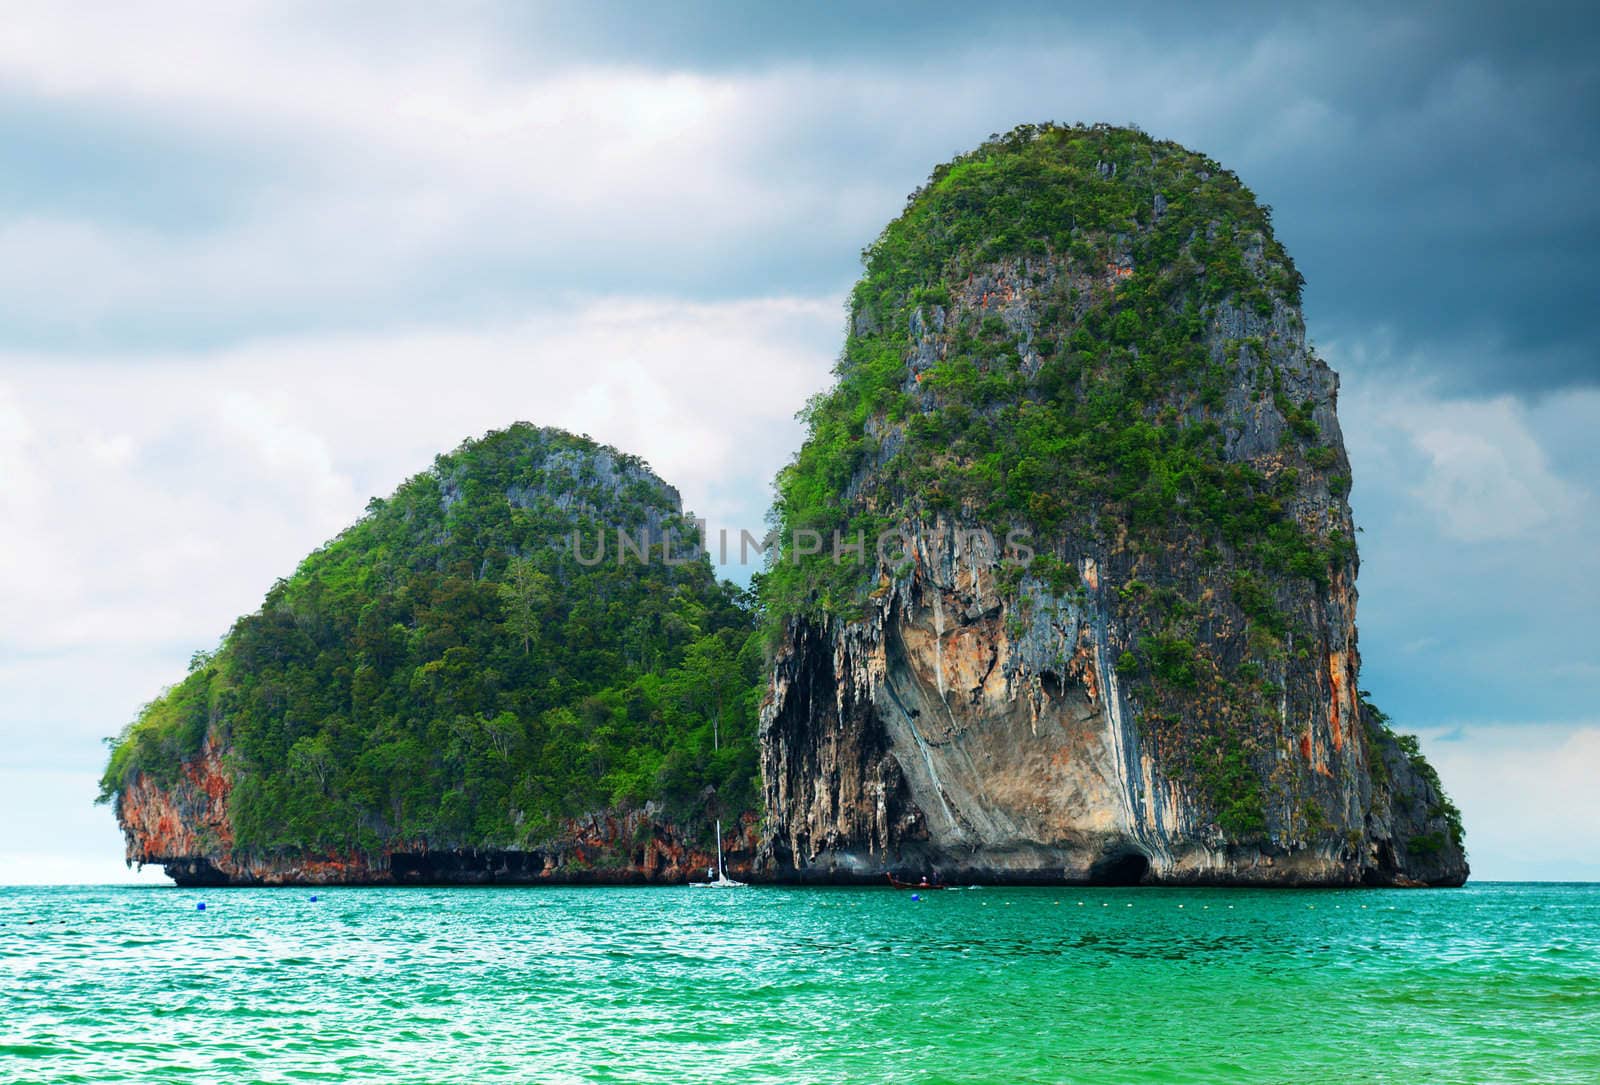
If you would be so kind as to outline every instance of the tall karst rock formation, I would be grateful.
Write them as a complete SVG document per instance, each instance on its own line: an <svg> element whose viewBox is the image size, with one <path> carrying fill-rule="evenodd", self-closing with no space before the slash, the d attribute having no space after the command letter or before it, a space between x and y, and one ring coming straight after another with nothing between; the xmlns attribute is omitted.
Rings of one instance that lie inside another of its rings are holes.
<svg viewBox="0 0 1600 1085"><path fill-rule="evenodd" d="M1355 532L1346 498L1352 480L1335 410L1339 379L1308 345L1300 308L1301 277L1271 229L1270 213L1233 174L1201 155L1126 128L1025 126L939 168L866 253L835 386L807 407L808 440L778 484L783 553L762 582L778 655L760 726L770 867L796 879L849 880L932 870L949 879L1247 884L1460 884L1467 875L1458 816L1414 746L1392 734L1358 689Z"/></svg>

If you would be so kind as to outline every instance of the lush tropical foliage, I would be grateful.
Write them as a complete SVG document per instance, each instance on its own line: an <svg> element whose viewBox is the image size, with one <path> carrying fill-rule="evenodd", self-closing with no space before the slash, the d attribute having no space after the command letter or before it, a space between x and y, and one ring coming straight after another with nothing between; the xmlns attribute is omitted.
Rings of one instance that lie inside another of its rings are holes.
<svg viewBox="0 0 1600 1085"><path fill-rule="evenodd" d="M760 661L749 600L733 586L716 582L707 559L682 562L696 528L680 515L677 496L636 459L567 434L520 425L465 444L407 483L270 590L260 610L239 620L215 653L195 656L188 676L145 709L114 745L101 788L108 798L136 771L170 782L212 734L236 777L230 801L238 847L256 849L371 848L390 841L426 841L432 846L534 846L565 817L659 801L666 815L702 834L709 815L753 809L756 803L755 714ZM647 564L617 545L618 528L652 550Z"/></svg>
<svg viewBox="0 0 1600 1085"><path fill-rule="evenodd" d="M1327 583L1330 565L1349 559L1350 540L1310 536L1287 511L1283 499L1298 483L1298 471L1273 478L1224 455L1223 405L1241 352L1264 368L1262 389L1289 421L1285 455L1310 469L1339 462L1337 450L1323 446L1307 404L1290 402L1261 341L1234 340L1224 361L1208 353L1207 320L1219 302L1271 315L1276 303L1297 304L1302 279L1271 231L1270 213L1235 176L1208 159L1130 128L1025 126L939 168L863 256L866 272L852 295L852 328L833 388L806 406L808 439L779 481L778 521L784 545L806 530L872 538L902 516L960 509L997 531L1022 523L1048 536L1076 526L1101 535L1195 531L1266 569ZM872 569L790 554L765 579L774 615L813 610L848 615L867 597ZM968 276L998 267L1026 280L1049 275L1048 304L1028 328L952 304ZM935 309L951 319L949 350L925 372L908 371L916 323L928 324ZM873 498L853 483L870 464Z"/></svg>

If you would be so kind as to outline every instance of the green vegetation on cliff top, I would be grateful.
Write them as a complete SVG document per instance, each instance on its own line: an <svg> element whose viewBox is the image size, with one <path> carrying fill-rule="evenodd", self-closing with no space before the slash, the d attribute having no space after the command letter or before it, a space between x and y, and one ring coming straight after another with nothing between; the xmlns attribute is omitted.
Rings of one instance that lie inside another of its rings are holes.
<svg viewBox="0 0 1600 1085"><path fill-rule="evenodd" d="M259 612L240 618L215 654L197 654L187 677L149 705L114 745L102 783L103 799L122 789L136 771L169 785L214 732L236 778L229 805L238 847L262 853L285 849L376 849L386 843L425 841L431 847L534 847L550 837L561 818L658 801L668 817L708 840L707 818L756 808L755 716L761 663L749 602L733 585L717 584L706 557L672 566L661 561L617 563L616 529L673 533L678 554L697 537L673 493L636 459L569 434L519 425L464 444L404 485L269 591ZM600 531L607 533L605 560L591 566L577 561L567 540L580 530L583 558L593 561ZM721 750L713 753L713 725L720 730Z"/></svg>
<svg viewBox="0 0 1600 1085"><path fill-rule="evenodd" d="M1268 570L1327 583L1330 568L1353 553L1349 539L1312 537L1286 511L1283 484L1223 455L1223 402L1232 375L1207 354L1206 321L1220 304L1271 315L1278 304L1297 305L1302 280L1271 230L1270 213L1233 174L1205 157L1129 128L1024 126L940 167L863 255L865 273L851 296L852 328L831 390L812 398L802 415L809 435L778 481L777 516L784 544L798 531L875 535L899 520L961 510L999 535L1019 524L1049 537L1071 527L1092 538L1126 528L1137 535L1196 532ZM763 581L772 614L856 614L869 586L869 569L824 558L780 561ZM1047 304L1029 330L957 305L969 276L1007 269L1013 281L1050 276ZM1286 451L1312 469L1337 462L1301 404L1283 403L1295 441ZM913 376L913 319L930 328L937 310L948 316L949 349L937 363ZM1238 344L1265 362L1262 344Z"/></svg>

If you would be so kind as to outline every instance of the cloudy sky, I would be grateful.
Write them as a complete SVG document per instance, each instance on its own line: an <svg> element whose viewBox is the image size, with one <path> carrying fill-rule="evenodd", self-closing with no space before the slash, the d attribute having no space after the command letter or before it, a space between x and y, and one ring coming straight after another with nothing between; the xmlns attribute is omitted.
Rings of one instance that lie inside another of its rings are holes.
<svg viewBox="0 0 1600 1085"><path fill-rule="evenodd" d="M1130 122L1215 156L1274 207L1278 230L1305 275L1308 328L1343 380L1341 412L1356 478L1364 687L1425 744L1466 812L1474 870L1482 878L1600 878L1600 483L1600 277L1600 38L1594 18L1563 7L1244 6L1192 15L1187 5L1128 4L1082 18L1046 5L789 6L760 15L734 4L665 17L616 4L464 5L37 5L9 6L0 35L0 819L0 881L121 881L121 841L107 809L91 807L102 743L310 551L446 447L517 419L564 426L642 454L715 524L760 525L771 476L799 441L793 414L828 379L859 254L935 164L1025 120Z"/></svg>

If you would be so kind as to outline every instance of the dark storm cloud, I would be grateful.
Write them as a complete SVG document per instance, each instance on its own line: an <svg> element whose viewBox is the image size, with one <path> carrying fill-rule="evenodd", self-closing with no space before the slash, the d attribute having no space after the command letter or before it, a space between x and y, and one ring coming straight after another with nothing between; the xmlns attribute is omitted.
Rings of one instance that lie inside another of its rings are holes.
<svg viewBox="0 0 1600 1085"><path fill-rule="evenodd" d="M1352 339L1379 324L1393 331L1398 354L1426 353L1434 376L1457 390L1537 392L1600 380L1600 340L1591 317L1600 301L1593 261L1600 244L1600 214L1593 194L1600 190L1600 73L1591 50L1574 43L1596 41L1591 18L1579 26L1533 15L1398 21L1365 52L1341 57L1335 47L1323 51L1324 64L1305 73L1308 91L1330 108L1305 153L1281 158L1267 148L1248 154L1246 179L1276 203L1279 228L1311 282L1308 318L1326 335Z"/></svg>
<svg viewBox="0 0 1600 1085"><path fill-rule="evenodd" d="M1312 325L1327 338L1350 339L1384 329L1396 354L1427 353L1427 373L1460 390L1533 393L1600 380L1600 339L1590 315L1600 304L1593 262L1599 250L1600 74L1596 10L1586 5L1251 5L1133 4L1064 11L1056 4L986 5L812 5L753 10L744 5L703 5L651 19L624 5L605 4L540 17L508 15L505 25L534 39L542 29L586 57L715 71L750 72L799 64L923 80L942 70L957 89L975 72L991 71L996 101L1029 100L1004 87L1020 81L1036 94L1011 120L1137 121L1154 134L1181 139L1233 166L1278 211L1278 228L1309 278ZM857 111L788 118L787 136L808 173L914 179L934 163L906 160L932 140L905 139L900 127L938 129L951 106L933 93L922 110L892 120L864 111L888 126L862 127ZM1056 48L1087 45L1109 58L1125 85L1112 115L1084 115L1075 108L1083 97L1051 67ZM836 231L807 225L786 270L820 286L838 265L814 245L844 243ZM1184 96L1243 79L1257 94L1228 113L1182 118ZM1290 102L1304 106L1303 130L1293 146L1262 139L1261 122Z"/></svg>

